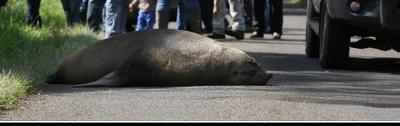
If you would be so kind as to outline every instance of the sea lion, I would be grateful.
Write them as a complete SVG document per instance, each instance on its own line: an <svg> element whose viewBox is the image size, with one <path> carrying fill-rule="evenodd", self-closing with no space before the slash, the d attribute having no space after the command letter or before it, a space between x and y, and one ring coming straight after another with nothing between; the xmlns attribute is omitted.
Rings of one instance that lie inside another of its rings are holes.
<svg viewBox="0 0 400 126"><path fill-rule="evenodd" d="M75 54L63 61L56 72L48 77L47 82L50 84L68 84L80 86L186 86L209 85L265 85L272 76L272 73L263 70L256 60L240 50L235 48L226 46L210 38L194 33L182 30L164 29L156 29L152 30L146 30L127 33L117 36L96 42L84 48Z"/></svg>

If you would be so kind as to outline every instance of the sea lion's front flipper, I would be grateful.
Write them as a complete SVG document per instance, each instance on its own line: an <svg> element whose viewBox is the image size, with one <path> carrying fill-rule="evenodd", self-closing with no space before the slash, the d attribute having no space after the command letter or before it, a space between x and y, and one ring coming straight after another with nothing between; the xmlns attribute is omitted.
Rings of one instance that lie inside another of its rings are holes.
<svg viewBox="0 0 400 126"><path fill-rule="evenodd" d="M102 78L96 81L92 82L86 83L75 85L72 86L74 87L117 87L126 86L126 83L118 79L117 78L115 73L117 72L115 71L113 72L112 72L108 74Z"/></svg>

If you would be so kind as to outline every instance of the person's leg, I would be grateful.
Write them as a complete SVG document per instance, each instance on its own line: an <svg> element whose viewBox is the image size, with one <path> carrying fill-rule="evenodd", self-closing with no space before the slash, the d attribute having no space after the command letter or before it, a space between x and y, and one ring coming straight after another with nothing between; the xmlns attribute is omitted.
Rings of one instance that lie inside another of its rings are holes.
<svg viewBox="0 0 400 126"><path fill-rule="evenodd" d="M103 8L106 1L107 0L89 0L88 5L87 12L87 16L86 23L88 26L90 31L94 32L98 32L100 29L100 25L102 22L102 18Z"/></svg>
<svg viewBox="0 0 400 126"><path fill-rule="evenodd" d="M232 36L233 36L237 39L244 39L245 22L244 20L243 11L243 7L241 3L241 0L229 0L229 7L230 15L231 15L233 19L232 20L232 28L225 31L225 34Z"/></svg>
<svg viewBox="0 0 400 126"><path fill-rule="evenodd" d="M68 0L70 4L70 17L72 26L74 26L78 24L79 24L80 20L80 10L79 12L80 5L82 2L82 0Z"/></svg>
<svg viewBox="0 0 400 126"><path fill-rule="evenodd" d="M273 32L273 34L274 38L278 39L280 38L282 34L283 20L283 1L281 0L269 0L270 4L271 11L270 14L270 20L271 32Z"/></svg>
<svg viewBox="0 0 400 126"><path fill-rule="evenodd" d="M212 27L213 5L214 7L213 2L213 0L199 0L200 7L201 13L201 18L203 22L205 28L207 32L212 32Z"/></svg>
<svg viewBox="0 0 400 126"><path fill-rule="evenodd" d="M136 31L138 31L143 30L146 26L146 16L144 12L138 11L137 23L136 27Z"/></svg>
<svg viewBox="0 0 400 126"><path fill-rule="evenodd" d="M127 19L124 30L125 34L127 32L135 31L136 28L135 29L133 25L135 25L136 26L137 22L138 10L134 9L136 10L129 10Z"/></svg>
<svg viewBox="0 0 400 126"><path fill-rule="evenodd" d="M265 31L263 32L271 33L270 20L270 9L269 0L265 0L266 3L264 9L264 13L265 27Z"/></svg>
<svg viewBox="0 0 400 126"><path fill-rule="evenodd" d="M244 31L245 29L245 22L243 14L243 7L241 3L241 0L229 0L230 6L229 8L230 14L231 15L233 19L232 24L232 30Z"/></svg>
<svg viewBox="0 0 400 126"><path fill-rule="evenodd" d="M189 31L191 31L195 33L201 34L201 12L200 7L199 0L187 0L186 6L188 15L188 22L190 29Z"/></svg>
<svg viewBox="0 0 400 126"><path fill-rule="evenodd" d="M254 25L255 30L252 35L251 37L263 37L264 33L265 25L264 8L266 4L266 0L254 0L254 15L256 23L255 27Z"/></svg>
<svg viewBox="0 0 400 126"><path fill-rule="evenodd" d="M245 20L245 24L246 26L245 31L249 32L250 30L250 33L253 29L253 3L254 0L243 0L243 7Z"/></svg>
<svg viewBox="0 0 400 126"><path fill-rule="evenodd" d="M79 9L80 23L84 25L86 25L87 10L87 8L88 0L82 0L82 4L81 2Z"/></svg>
<svg viewBox="0 0 400 126"><path fill-rule="evenodd" d="M105 18L104 23L105 37L107 38L122 34L122 33L124 29L127 17L129 0L107 0L107 1L104 7L105 9Z"/></svg>
<svg viewBox="0 0 400 126"><path fill-rule="evenodd" d="M188 16L187 9L188 11L187 6L187 2L188 0L180 0L178 1L177 12L176 25L176 29L181 30L185 30L186 24L187 24ZM192 0L189 0L190 1Z"/></svg>
<svg viewBox="0 0 400 126"><path fill-rule="evenodd" d="M214 0L213 18L212 20L213 28L213 33L214 33L218 34L223 35L225 30L225 25L224 18L225 20L225 15L227 12L227 10L225 6L225 0Z"/></svg>
<svg viewBox="0 0 400 126"><path fill-rule="evenodd" d="M121 0L121 4L122 10L119 12L118 13L119 16L118 17L120 21L119 22L118 28L121 34L122 34L125 28L126 23L128 19L129 10L129 6L128 6L130 2L130 0Z"/></svg>
<svg viewBox="0 0 400 126"><path fill-rule="evenodd" d="M29 26L30 24L32 28L37 28L35 27L41 28L42 24L41 16L40 16L39 12L40 4L41 0L27 0L28 10L28 16L27 23Z"/></svg>
<svg viewBox="0 0 400 126"><path fill-rule="evenodd" d="M147 29L153 29L153 27L155 23L155 11L151 11L147 12L147 16L146 14L147 18Z"/></svg>
<svg viewBox="0 0 400 126"><path fill-rule="evenodd" d="M208 37L216 39L221 39L225 38L225 33L224 35L225 27L225 23L224 18L225 20L225 15L227 12L227 10L225 6L225 0L216 0L212 1L214 2L213 12L212 25L213 29L211 34L206 37Z"/></svg>
<svg viewBox="0 0 400 126"><path fill-rule="evenodd" d="M156 25L158 28L159 29L166 29L168 28L169 18L171 2L171 0L157 0L156 11Z"/></svg>
<svg viewBox="0 0 400 126"><path fill-rule="evenodd" d="M63 8L64 12L66 16L68 26L71 26L72 25L71 21L70 12L70 3L69 2L71 1L67 0L61 0L61 1Z"/></svg>

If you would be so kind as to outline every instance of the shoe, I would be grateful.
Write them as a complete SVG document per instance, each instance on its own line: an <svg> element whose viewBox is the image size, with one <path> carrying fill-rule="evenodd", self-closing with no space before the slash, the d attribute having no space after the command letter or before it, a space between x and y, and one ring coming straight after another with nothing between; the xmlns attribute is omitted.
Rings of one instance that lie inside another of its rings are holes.
<svg viewBox="0 0 400 126"><path fill-rule="evenodd" d="M244 32L243 31L235 30L227 30L226 29L225 34L232 36L233 36L237 39L244 39Z"/></svg>
<svg viewBox="0 0 400 126"><path fill-rule="evenodd" d="M273 34L273 39L280 39L281 37L281 35L279 33L275 32Z"/></svg>
<svg viewBox="0 0 400 126"><path fill-rule="evenodd" d="M213 39L225 39L225 35L222 34L212 33L209 35L206 36Z"/></svg>
<svg viewBox="0 0 400 126"><path fill-rule="evenodd" d="M255 30L250 37L251 38L263 38L264 36L264 34L258 34L257 30L256 32Z"/></svg>

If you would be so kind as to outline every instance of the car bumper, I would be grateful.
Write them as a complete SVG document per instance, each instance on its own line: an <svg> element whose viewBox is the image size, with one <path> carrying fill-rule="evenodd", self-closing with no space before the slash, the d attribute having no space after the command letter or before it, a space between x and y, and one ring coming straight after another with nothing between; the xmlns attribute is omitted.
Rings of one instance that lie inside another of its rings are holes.
<svg viewBox="0 0 400 126"><path fill-rule="evenodd" d="M349 24L354 26L363 27L368 29L382 31L400 34L400 0L358 0L361 6L361 8L359 11L355 12L350 9L350 3L357 0L327 0L328 12L332 18L341 22ZM339 10L336 8L344 8Z"/></svg>

